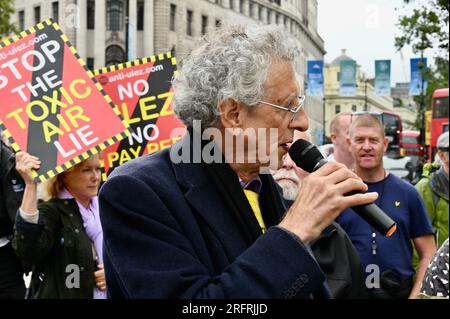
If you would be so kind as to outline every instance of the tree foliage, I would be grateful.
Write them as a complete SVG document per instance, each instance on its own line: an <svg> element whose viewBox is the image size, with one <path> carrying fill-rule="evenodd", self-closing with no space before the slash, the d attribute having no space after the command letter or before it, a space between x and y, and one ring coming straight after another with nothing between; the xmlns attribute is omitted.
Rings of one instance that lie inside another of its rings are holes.
<svg viewBox="0 0 450 319"><path fill-rule="evenodd" d="M403 0L407 6L418 6L413 9L411 15L400 16L398 26L402 35L395 38L395 45L397 49L401 49L406 45L411 45L414 53L419 53L429 49L435 49L439 57L448 58L449 36L448 30L449 24L449 4L448 0L417 1L411 0Z"/></svg>
<svg viewBox="0 0 450 319"><path fill-rule="evenodd" d="M441 88L445 88L449 86L449 54L448 50L449 46L449 0L404 0L405 8L411 9L413 7L410 15L404 15L399 18L398 26L401 33L395 40L395 46L399 50L408 45L412 47L413 52L422 56L426 56L430 50L434 53L434 64L423 70L423 76L427 79L428 83L427 89L424 93L423 102L425 109L431 109L431 97L434 90ZM420 129L423 124L423 112L418 112L415 124L416 128ZM415 102L421 106L422 96L414 97Z"/></svg>
<svg viewBox="0 0 450 319"><path fill-rule="evenodd" d="M0 38L7 36L13 33L17 32L15 25L10 23L10 16L13 12L14 14L13 0L0 0Z"/></svg>

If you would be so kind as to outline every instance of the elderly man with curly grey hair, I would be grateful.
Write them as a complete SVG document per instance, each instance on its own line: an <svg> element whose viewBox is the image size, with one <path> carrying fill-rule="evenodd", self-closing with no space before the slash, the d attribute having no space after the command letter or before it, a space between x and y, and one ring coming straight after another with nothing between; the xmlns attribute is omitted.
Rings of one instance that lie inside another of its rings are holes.
<svg viewBox="0 0 450 319"><path fill-rule="evenodd" d="M358 177L340 163L329 163L304 179L303 186L291 207L286 210L277 187L271 175L262 173L261 166L279 166L293 138L294 130L307 131L308 121L294 67L294 61L298 48L282 28L275 26L223 26L206 37L183 61L179 76L175 80L174 112L187 125L187 133L181 141L170 148L129 162L114 171L102 188L100 195L101 216L104 233L104 263L109 296L115 298L330 298L324 274L311 253L309 246L344 208L373 202L378 195L372 193L343 196L352 191L364 191L368 188Z"/></svg>

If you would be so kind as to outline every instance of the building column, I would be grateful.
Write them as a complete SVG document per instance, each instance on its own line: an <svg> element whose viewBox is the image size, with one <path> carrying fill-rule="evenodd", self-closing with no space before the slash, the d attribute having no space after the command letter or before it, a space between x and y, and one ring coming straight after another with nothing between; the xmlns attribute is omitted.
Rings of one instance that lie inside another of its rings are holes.
<svg viewBox="0 0 450 319"><path fill-rule="evenodd" d="M127 53L129 62L130 61L136 59L137 53L137 0L129 0L129 15L128 20L129 24L128 47L128 51Z"/></svg>
<svg viewBox="0 0 450 319"><path fill-rule="evenodd" d="M258 3L254 2L253 5L253 13L252 11L251 15L254 19L258 20L259 7Z"/></svg>
<svg viewBox="0 0 450 319"><path fill-rule="evenodd" d="M277 12L273 10L271 10L270 19L269 24L276 24L276 20Z"/></svg>
<svg viewBox="0 0 450 319"><path fill-rule="evenodd" d="M267 8L264 6L262 6L261 13L261 22L265 23L263 24L268 24L267 17Z"/></svg>
<svg viewBox="0 0 450 319"><path fill-rule="evenodd" d="M247 0L242 0L243 6L243 10L242 14L246 15L244 16L248 16L250 15L249 8L249 1Z"/></svg>
<svg viewBox="0 0 450 319"><path fill-rule="evenodd" d="M144 38L144 51L143 55L146 56L154 55L154 23L153 19L154 15L154 0L145 0L144 3L144 28L143 32Z"/></svg>
<svg viewBox="0 0 450 319"><path fill-rule="evenodd" d="M86 61L87 55L86 47L87 41L87 0L78 0L77 4L78 8L77 17L77 26L75 26L76 38L76 47L79 55Z"/></svg>
<svg viewBox="0 0 450 319"><path fill-rule="evenodd" d="M222 5L226 8L230 8L230 2L234 0L222 0Z"/></svg>
<svg viewBox="0 0 450 319"><path fill-rule="evenodd" d="M95 18L94 43L95 41L94 50L94 58L95 68L100 68L105 66L105 53L106 31L106 9L105 0L95 0Z"/></svg>
<svg viewBox="0 0 450 319"><path fill-rule="evenodd" d="M240 12L239 1L237 0L230 0L228 1L233 2L233 8L234 8L233 10L237 12ZM231 4L229 7L231 8Z"/></svg>

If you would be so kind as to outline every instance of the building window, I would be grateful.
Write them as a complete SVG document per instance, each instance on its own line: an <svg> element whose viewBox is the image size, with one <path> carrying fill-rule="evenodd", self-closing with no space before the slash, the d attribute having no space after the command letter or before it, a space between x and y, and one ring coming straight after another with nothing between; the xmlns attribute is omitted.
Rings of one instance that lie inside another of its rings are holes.
<svg viewBox="0 0 450 319"><path fill-rule="evenodd" d="M263 12L263 8L264 7L260 6L258 8L258 20L262 21L263 17L262 10Z"/></svg>
<svg viewBox="0 0 450 319"><path fill-rule="evenodd" d="M110 45L110 46L106 48L105 53L106 66L116 65L127 61L125 50L121 47L117 45Z"/></svg>
<svg viewBox="0 0 450 319"><path fill-rule="evenodd" d="M171 31L175 31L175 27L176 9L176 5L172 4L170 4L170 26L169 26Z"/></svg>
<svg viewBox="0 0 450 319"><path fill-rule="evenodd" d="M204 15L202 15L202 20L201 31L202 35L205 35L207 33L208 29L208 17Z"/></svg>
<svg viewBox="0 0 450 319"><path fill-rule="evenodd" d="M249 1L249 16L252 17L253 17L253 9L254 5L253 1ZM254 18L256 18L255 16Z"/></svg>
<svg viewBox="0 0 450 319"><path fill-rule="evenodd" d="M270 24L271 22L271 10L267 9L267 24Z"/></svg>
<svg viewBox="0 0 450 319"><path fill-rule="evenodd" d="M352 105L352 112L356 112L357 110L357 105Z"/></svg>
<svg viewBox="0 0 450 319"><path fill-rule="evenodd" d="M244 2L243 0L239 0L239 12L242 13L244 12Z"/></svg>
<svg viewBox="0 0 450 319"><path fill-rule="evenodd" d="M38 23L41 22L41 13L40 6L36 6L35 8L34 6L34 19L36 25Z"/></svg>
<svg viewBox="0 0 450 319"><path fill-rule="evenodd" d="M341 106L339 105L335 105L335 114L337 114L341 112Z"/></svg>
<svg viewBox="0 0 450 319"><path fill-rule="evenodd" d="M236 9L234 7L234 0L229 0L229 8L232 10Z"/></svg>
<svg viewBox="0 0 450 319"><path fill-rule="evenodd" d="M109 0L107 3L107 30L112 31L119 31L123 30L124 20L124 3L120 0Z"/></svg>
<svg viewBox="0 0 450 319"><path fill-rule="evenodd" d="M215 3L219 5L222 5L222 0L215 0Z"/></svg>
<svg viewBox="0 0 450 319"><path fill-rule="evenodd" d="M57 1L53 2L52 3L52 17L55 22L59 22L59 2Z"/></svg>
<svg viewBox="0 0 450 319"><path fill-rule="evenodd" d="M88 0L87 3L87 29L92 30L94 30L95 26L95 0Z"/></svg>
<svg viewBox="0 0 450 319"><path fill-rule="evenodd" d="M90 57L87 57L86 62L87 68L90 70L94 70L95 66L94 65L94 58Z"/></svg>
<svg viewBox="0 0 450 319"><path fill-rule="evenodd" d="M192 28L193 18L193 12L191 10L187 10L187 26L186 33L188 36L192 36L193 34Z"/></svg>
<svg viewBox="0 0 450 319"><path fill-rule="evenodd" d="M221 25L221 20L220 19L216 19L215 24L216 28L219 28Z"/></svg>
<svg viewBox="0 0 450 319"><path fill-rule="evenodd" d="M25 13L24 10L22 10L18 12L18 18L19 26L19 30L21 31L25 29L25 15L24 17Z"/></svg>
<svg viewBox="0 0 450 319"><path fill-rule="evenodd" d="M139 0L137 3L137 30L141 31L144 30L144 0Z"/></svg>

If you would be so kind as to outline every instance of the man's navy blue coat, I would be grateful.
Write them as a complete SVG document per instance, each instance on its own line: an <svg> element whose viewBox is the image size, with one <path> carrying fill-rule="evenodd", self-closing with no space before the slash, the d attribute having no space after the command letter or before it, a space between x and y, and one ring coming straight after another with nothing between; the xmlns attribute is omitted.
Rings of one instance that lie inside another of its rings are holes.
<svg viewBox="0 0 450 319"><path fill-rule="evenodd" d="M174 164L170 159L170 152L178 152L190 139L185 138L172 148L128 162L114 171L102 188L100 194L100 208L104 237L104 263L109 295L113 298L302 298L309 298L313 292L322 290L325 276L302 242L294 235L276 226L271 227L250 246L246 242L224 200L216 190L216 186L201 164L187 163Z"/></svg>

